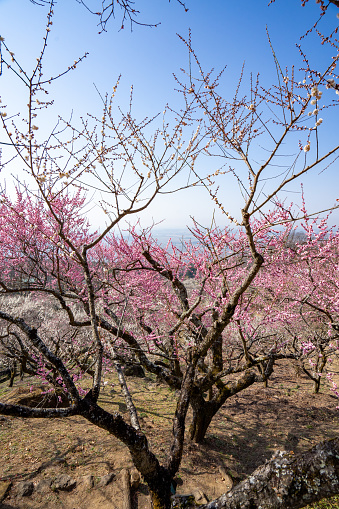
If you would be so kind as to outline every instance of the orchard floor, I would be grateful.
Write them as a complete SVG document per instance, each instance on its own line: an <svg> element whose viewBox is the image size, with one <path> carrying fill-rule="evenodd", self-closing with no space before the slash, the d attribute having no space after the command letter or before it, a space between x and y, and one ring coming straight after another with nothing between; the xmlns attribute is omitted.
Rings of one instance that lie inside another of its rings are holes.
<svg viewBox="0 0 339 509"><path fill-rule="evenodd" d="M303 376L296 377L294 369L286 362L282 362L275 370L267 388L258 384L229 400L213 420L203 444L199 445L186 442L181 468L177 478L178 483L177 492L188 494L198 487L211 501L227 490L227 481L220 471L220 465L236 480L245 477L272 455L275 450L280 449L297 452L304 451L320 441L336 437L339 433L339 410L335 410L338 402L327 386L323 386L319 395L312 394L312 383ZM0 508L25 509L32 508L103 509L123 507L123 495L120 473L123 468L131 468L132 464L128 451L123 445L107 433L79 417L56 420L42 419L19 419L0 416L0 484L6 481L12 481L12 485ZM175 394L166 387L149 378L129 378L128 382L141 419L142 428L148 436L151 447L161 460L166 454L171 439L171 419L175 405ZM31 496L20 497L16 494L19 481L28 480L33 481L35 485L43 479L53 479L61 474L67 474L77 480L77 486L69 492L55 490L39 493L35 490ZM117 386L113 389L106 387L101 396L100 403L105 409L126 414L126 408ZM16 402L27 381L15 383L12 389L4 385L0 386L0 401ZM134 495L134 509L151 509L146 487L142 482ZM100 477L110 473L115 473L114 481L105 487L99 486ZM315 506L321 508L339 508L339 497L337 502L333 499ZM90 474L94 476L94 485L91 489L81 481Z"/></svg>

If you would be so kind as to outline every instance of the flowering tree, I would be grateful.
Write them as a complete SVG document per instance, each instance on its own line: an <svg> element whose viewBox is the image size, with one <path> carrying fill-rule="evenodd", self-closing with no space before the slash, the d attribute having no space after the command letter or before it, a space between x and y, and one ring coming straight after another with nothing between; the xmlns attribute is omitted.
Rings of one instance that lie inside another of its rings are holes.
<svg viewBox="0 0 339 509"><path fill-rule="evenodd" d="M228 397L257 381L265 381L272 371L274 361L282 354L264 333L265 315L252 324L253 309L260 307L259 276L271 249L278 249L282 242L276 239L275 226L293 221L293 214L278 197L285 186L331 158L339 148L335 146L321 154L318 142L319 108L311 112L311 127L305 126L309 105L317 102L326 86L333 88L331 81L338 57L319 75L307 68L305 82L296 82L293 75L282 74L282 84L271 90L261 89L258 82L252 86L250 98L240 97L240 84L233 100L228 103L218 92L219 77L213 80L211 73L204 73L189 43L188 50L200 72L196 80L187 72L188 82L178 80L185 103L180 114L167 108L161 127L150 137L151 120L135 121L131 109L119 116L114 109L114 96L105 98L102 120L89 116L79 128L61 119L48 137L40 140L39 117L48 104L41 97L52 78L45 80L42 73L42 63L51 22L50 10L44 46L36 67L30 76L20 66L2 38L3 62L20 77L28 92L28 113L22 123L5 106L1 106L2 127L11 148L7 164L15 158L26 166L28 183L18 183L16 197L12 199L3 189L0 214L1 319L3 336L29 346L33 365L43 379L62 390L68 401L68 408L34 408L0 403L0 413L20 417L63 417L79 415L116 436L129 448L134 463L148 484L155 509L169 508L174 476L180 465L185 434L185 420L190 400L195 413L191 434L196 440L202 439L212 417ZM108 413L98 403L105 359L110 358L119 369L119 358L134 357L147 369L179 391L173 423L173 440L165 462L161 464L149 447L146 434L142 432L135 407L120 369L120 378L130 417L130 425L121 415ZM172 179L187 169L189 173L186 186L203 184L235 229L202 228L196 223L193 232L200 246L189 245L184 251L161 249L147 233L130 227L130 243L116 232L122 220L143 210L167 188L171 192ZM305 504L338 490L333 478L332 458L337 454L337 443L333 442L295 459L280 453L249 480L209 507L259 507L265 498L271 507L301 507L300 494L306 494ZM38 296L40 303L51 299L69 327L84 332L86 345L91 350L92 388L84 395L79 379L83 371L66 345L61 348L37 318L13 313L8 304L14 294L23 297ZM218 176L236 178L243 190L243 205L236 218L226 211L213 184ZM296 134L297 155L284 174L273 173L272 186L264 195L261 191L262 179L272 178L273 166L284 141ZM87 219L88 189L99 190L103 224L102 230L93 231ZM252 160L250 148L260 136L272 139L269 155L260 166ZM221 163L209 176L201 175L198 157L203 153ZM280 113L273 127L263 120L265 99ZM306 464L323 478L322 488L314 490L305 471ZM193 268L196 273L191 289L184 276ZM239 379L226 384L223 378L239 374ZM205 421L198 420L200 410L207 413ZM279 475L288 468L289 476ZM298 481L298 488L289 488Z"/></svg>
<svg viewBox="0 0 339 509"><path fill-rule="evenodd" d="M282 252L271 252L275 262L262 274L266 283L264 288L265 296L262 309L275 321L275 329L278 333L281 343L285 342L297 361L297 369L303 371L314 383L314 392L319 392L321 380L326 378L332 385L332 390L336 391L336 386L332 378L331 367L333 357L337 357L338 325L338 275L337 271L338 241L338 233L335 228L328 226L327 217L321 220L309 218L304 205L303 210L305 218L301 225L304 232L301 242L287 242Z"/></svg>
<svg viewBox="0 0 339 509"><path fill-rule="evenodd" d="M102 378L104 341L100 336L96 297L99 270L103 269L103 260L100 256L100 246L111 230L127 217L144 210L188 164L177 153L187 121L187 112L176 116L172 131L168 111L162 126L149 136L151 119L136 122L130 109L118 119L113 104L116 86L111 97L105 97L102 120L89 117L79 129L60 119L54 129L45 140L39 139L39 115L52 104L40 99L48 84L55 78L43 79L42 64L50 29L53 5L53 1L48 15L47 30L41 54L31 75L27 75L1 37L2 62L22 80L28 91L28 113L22 124L1 104L2 127L13 150L8 156L8 165L15 158L25 165L29 183L18 184L16 201L12 201L3 190L2 197L2 229L1 252L3 275L1 285L3 298L1 316L10 337L16 334L28 345L33 358L39 365L39 372L46 381L52 381L57 371L56 383L67 392L70 409L30 409L1 404L1 412L30 417L58 417L80 413L93 422L109 430L127 444L131 449L135 464L143 474L152 492L155 503L167 505L172 479L180 464L186 411L191 377L182 386L182 393L174 422L174 441L167 466L161 466L148 447L147 439L134 416L134 406L130 405L133 427L126 423L121 417L108 414L97 405ZM52 296L68 314L70 325L74 327L89 327L93 361L93 386L88 394L82 396L75 372L65 362L69 358L62 349L55 349L49 336L29 320L6 311L6 297L24 292ZM89 188L98 190L102 197L100 203L106 222L101 232L91 231L83 211L87 204L85 191ZM191 134L188 140L190 147L187 154L199 155L201 139ZM81 302L82 314L79 320L72 305ZM97 119L100 126L100 133L94 125ZM78 66L79 59L69 70Z"/></svg>

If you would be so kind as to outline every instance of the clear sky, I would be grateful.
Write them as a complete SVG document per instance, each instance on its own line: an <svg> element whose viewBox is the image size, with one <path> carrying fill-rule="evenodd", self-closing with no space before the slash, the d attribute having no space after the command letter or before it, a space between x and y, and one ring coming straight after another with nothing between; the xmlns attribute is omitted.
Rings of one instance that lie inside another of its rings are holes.
<svg viewBox="0 0 339 509"><path fill-rule="evenodd" d="M89 51L89 56L76 70L58 81L51 89L51 95L55 101L54 113L68 118L72 110L74 119L89 113L100 115L101 103L96 88L103 94L110 91L120 73L122 77L118 98L123 108L127 106L130 86L134 85L134 112L136 116L151 116L163 110L165 103L176 105L180 102L173 75L188 65L188 52L176 34L187 38L189 27L192 31L193 46L205 68L221 69L227 64L227 71L223 80L224 95L232 97L244 61L247 80L250 72L259 73L266 87L275 82L275 67L266 34L266 24L282 68L294 64L297 70L302 64L295 44L320 16L319 6L312 0L302 9L299 0L277 0L269 6L267 0L245 0L234 2L223 0L187 0L188 13L174 0L135 0L135 4L142 12L138 19L147 23L162 22L156 29L134 25L132 33L127 22L124 30L119 30L120 22L119 11L116 20L111 20L107 26L107 32L98 35L97 19L75 0L60 0L56 3L51 35L46 56L45 75L60 73L84 53ZM47 8L34 5L28 0L0 0L0 34L26 69L33 66L39 53L44 30ZM198 221L206 225L210 222L214 208L204 191L194 189L165 199L159 199L142 218L145 225L153 219L157 222L164 220L164 228L181 228L190 223L190 216L195 216ZM307 200L311 207L321 209L331 205L339 195L339 169L337 163L319 176L317 170L310 176L303 179ZM0 80L0 95L11 111L20 110L26 99L23 94L23 88L4 70ZM315 68L329 59L330 50L322 46L316 36L312 35L301 42ZM324 144L339 141L338 115L336 111L330 115L323 137ZM219 194L231 213L241 206L237 193L225 183ZM325 33L337 25L337 8L331 7L319 26ZM291 188L291 200L299 200L299 187ZM101 0L88 0L94 11L100 7ZM2 171L1 179L10 182L9 169ZM11 169L20 177L20 168ZM4 135L0 130L0 143ZM335 212L333 220L339 222Z"/></svg>

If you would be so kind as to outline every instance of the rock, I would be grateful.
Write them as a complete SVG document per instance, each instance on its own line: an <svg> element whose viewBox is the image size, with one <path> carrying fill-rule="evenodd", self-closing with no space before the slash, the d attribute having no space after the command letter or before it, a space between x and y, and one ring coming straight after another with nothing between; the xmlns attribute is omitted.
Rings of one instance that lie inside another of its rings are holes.
<svg viewBox="0 0 339 509"><path fill-rule="evenodd" d="M124 371L123 370L125 376L131 376L143 378L145 377L145 373L144 370L140 364L126 364Z"/></svg>
<svg viewBox="0 0 339 509"><path fill-rule="evenodd" d="M115 477L115 475L114 473L110 473L110 474L105 475L101 477L97 486L100 487L104 487L111 483Z"/></svg>
<svg viewBox="0 0 339 509"><path fill-rule="evenodd" d="M192 493L192 494L194 497L196 503L200 504L204 504L208 503L208 500L205 494L199 488L195 488Z"/></svg>
<svg viewBox="0 0 339 509"><path fill-rule="evenodd" d="M76 481L66 474L62 474L55 479L52 485L52 490L67 491L71 491L76 485Z"/></svg>
<svg viewBox="0 0 339 509"><path fill-rule="evenodd" d="M12 485L11 481L0 481L0 503L2 502L8 493Z"/></svg>
<svg viewBox="0 0 339 509"><path fill-rule="evenodd" d="M52 481L51 479L42 479L37 485L34 490L38 493L45 493L49 491L51 489Z"/></svg>
<svg viewBox="0 0 339 509"><path fill-rule="evenodd" d="M34 486L33 482L29 481L22 481L21 483L20 481L16 487L16 493L18 497L22 497L29 496L33 493L34 487Z"/></svg>
<svg viewBox="0 0 339 509"><path fill-rule="evenodd" d="M140 483L140 474L137 469L133 468L130 472L130 484L132 489L137 489Z"/></svg>
<svg viewBox="0 0 339 509"><path fill-rule="evenodd" d="M89 489L93 488L94 484L94 479L93 475L89 474L90 475L83 476L82 481L83 486L87 489Z"/></svg>

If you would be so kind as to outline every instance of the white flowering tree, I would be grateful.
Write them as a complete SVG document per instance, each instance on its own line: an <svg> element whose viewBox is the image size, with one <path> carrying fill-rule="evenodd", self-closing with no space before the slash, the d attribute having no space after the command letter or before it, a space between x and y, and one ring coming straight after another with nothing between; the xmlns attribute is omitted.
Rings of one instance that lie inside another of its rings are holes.
<svg viewBox="0 0 339 509"><path fill-rule="evenodd" d="M138 16L140 12L138 8L139 3L132 0L98 0L94 6L85 0L75 0L81 4L90 12L98 18L102 31L106 31L106 26L111 18L115 19L119 16L120 24L120 29L124 29L127 22L131 30L135 24L147 27L157 27L161 22L153 23L148 23L139 21ZM30 0L31 3L41 6L45 4L49 5L49 0ZM188 10L183 0L176 0L183 8L186 13Z"/></svg>

